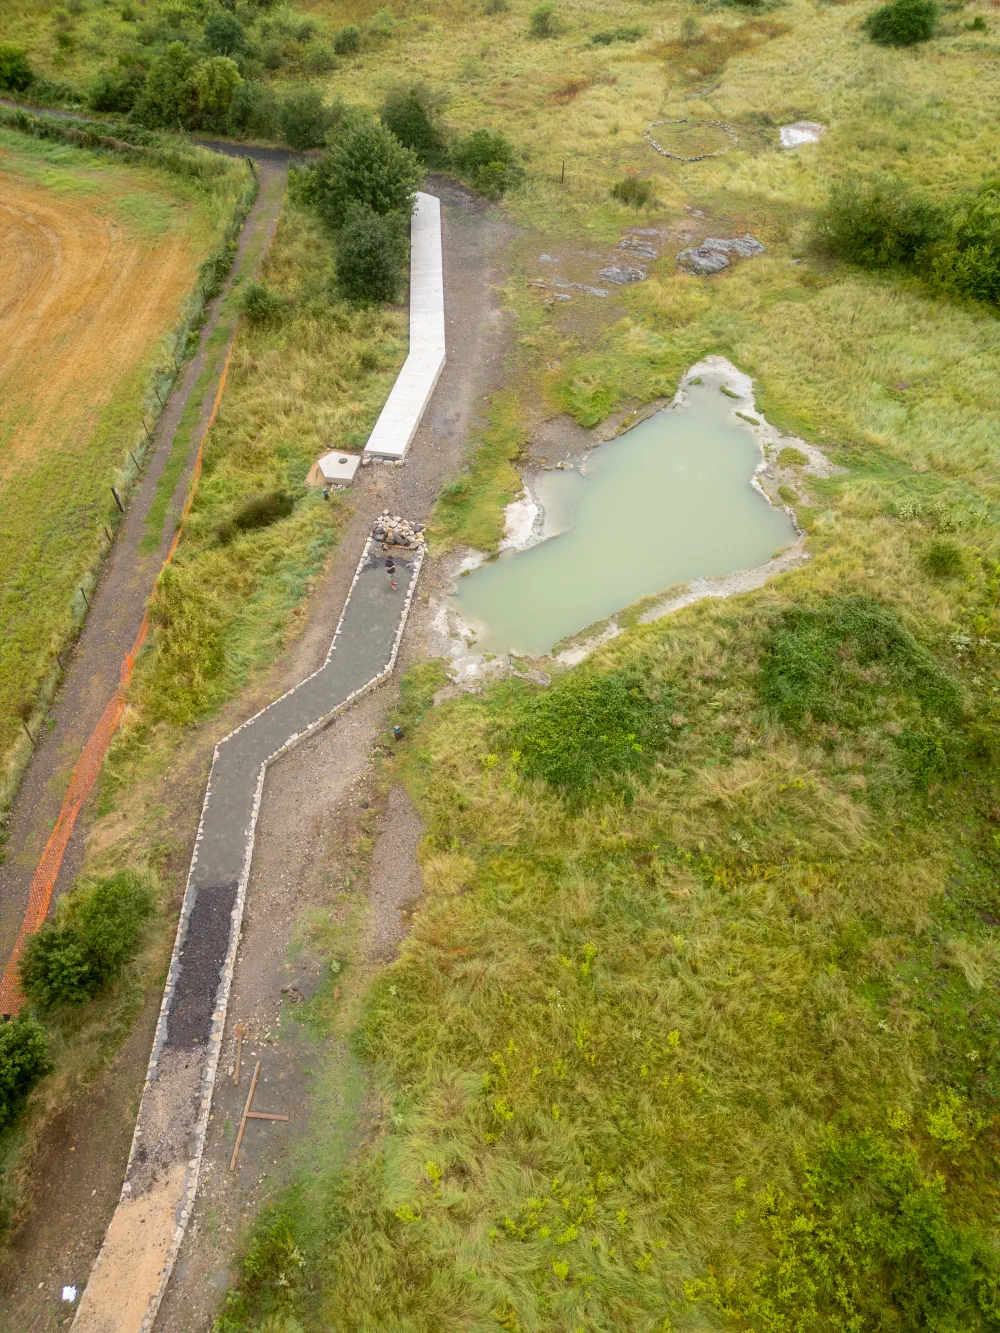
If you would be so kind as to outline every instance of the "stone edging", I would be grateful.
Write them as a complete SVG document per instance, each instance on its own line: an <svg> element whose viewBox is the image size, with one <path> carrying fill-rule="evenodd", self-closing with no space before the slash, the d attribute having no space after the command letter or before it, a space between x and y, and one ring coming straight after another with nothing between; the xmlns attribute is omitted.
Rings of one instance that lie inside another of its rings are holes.
<svg viewBox="0 0 1000 1333"><path fill-rule="evenodd" d="M690 121L686 118L660 120L652 123L643 133L643 138L660 154L666 158L687 163L692 163L720 156L727 152L730 146L736 146L739 142L738 137L732 127L725 122L712 120L704 122L722 129L730 140L730 144L712 152L688 157L672 153L663 148L652 136L651 132L656 126L664 124L686 124Z"/></svg>
<svg viewBox="0 0 1000 1333"><path fill-rule="evenodd" d="M184 1237L196 1194L218 1064L221 1053L229 997L235 968L264 781L268 765L325 726L353 702L385 681L394 668L424 556L424 548L415 550L410 580L388 659L381 671L301 732L292 735L260 764L250 823L246 831L246 851L230 921L229 942L217 990L210 1034L202 1061L197 1118L193 1133L193 1154L187 1161L184 1187L161 1270L158 1290L149 1302L138 1328L141 1333L148 1333L154 1321ZM210 771L193 851L190 869L134 1133L119 1206L129 1201L133 1190L127 1178L143 1140L143 1103L156 1081L160 1057L166 1041L171 1004L182 966L181 956L196 895L191 883L202 837L205 814L212 791L212 775ZM323 666L217 742L213 757L213 772L222 744L253 724L283 700L288 698L330 664L355 587L375 545L373 537L367 539ZM86 1310L85 1290L73 1326L98 1328L101 1324L81 1315ZM99 1253L90 1280L101 1266L103 1255Z"/></svg>

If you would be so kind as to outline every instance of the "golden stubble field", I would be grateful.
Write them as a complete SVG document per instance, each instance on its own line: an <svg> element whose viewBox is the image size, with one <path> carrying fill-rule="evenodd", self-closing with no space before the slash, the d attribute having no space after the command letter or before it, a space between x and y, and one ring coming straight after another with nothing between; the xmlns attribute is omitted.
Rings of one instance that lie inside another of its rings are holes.
<svg viewBox="0 0 1000 1333"><path fill-rule="evenodd" d="M0 132L0 512L0 624L0 767L9 770L22 729L79 612L79 585L90 576L102 542L111 486L140 429L152 366L164 355L164 337L178 322L214 228L211 207L192 187L151 169L122 165L64 145L42 143L6 131Z"/></svg>

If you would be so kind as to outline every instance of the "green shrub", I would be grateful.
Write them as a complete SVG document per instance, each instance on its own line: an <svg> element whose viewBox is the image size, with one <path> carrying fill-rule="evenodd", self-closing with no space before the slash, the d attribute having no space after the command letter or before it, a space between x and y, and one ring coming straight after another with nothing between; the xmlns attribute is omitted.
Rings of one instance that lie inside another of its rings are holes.
<svg viewBox="0 0 1000 1333"><path fill-rule="evenodd" d="M508 12L509 8L509 0L484 0L483 10L488 15L498 15Z"/></svg>
<svg viewBox="0 0 1000 1333"><path fill-rule="evenodd" d="M336 285L338 293L345 299L362 307L394 301L398 292L401 251L397 232L389 219L373 212L366 206L355 203L350 210L337 238L336 269Z"/></svg>
<svg viewBox="0 0 1000 1333"><path fill-rule="evenodd" d="M124 113L131 111L145 84L146 73L139 65L129 65L103 71L98 74L87 93L86 102L89 108L97 112Z"/></svg>
<svg viewBox="0 0 1000 1333"><path fill-rule="evenodd" d="M285 492L279 490L251 497L227 520L218 526L216 533L218 540L224 545L229 543L238 533L258 530L266 527L292 514L294 507L294 499Z"/></svg>
<svg viewBox="0 0 1000 1333"><path fill-rule="evenodd" d="M455 144L451 153L452 164L458 173L470 181L473 186L489 197L498 198L515 186L523 176L523 169L517 164L515 150L509 140L499 131L477 130Z"/></svg>
<svg viewBox="0 0 1000 1333"><path fill-rule="evenodd" d="M397 212L408 218L414 207L416 187L422 173L416 154L403 146L385 126L373 121L353 125L339 140L329 155L316 169L316 195L318 208L325 221L334 228L342 226L352 205L358 203L381 215Z"/></svg>
<svg viewBox="0 0 1000 1333"><path fill-rule="evenodd" d="M26 91L33 81L34 73L28 60L26 50L9 43L0 43L0 89L18 92Z"/></svg>
<svg viewBox="0 0 1000 1333"><path fill-rule="evenodd" d="M412 150L423 164L438 164L444 158L444 140L437 123L439 112L438 102L426 85L417 84L390 90L380 110L380 120L404 146Z"/></svg>
<svg viewBox="0 0 1000 1333"><path fill-rule="evenodd" d="M948 217L943 209L912 194L901 182L880 178L865 180L853 178L835 187L826 206L817 219L816 234L819 244L840 259L871 269L909 265L919 262L948 232Z"/></svg>
<svg viewBox="0 0 1000 1333"><path fill-rule="evenodd" d="M753 1221L768 1258L752 1271L724 1273L690 1285L689 1296L703 1297L741 1327L767 1328L772 1333L792 1333L796 1330L919 1330L972 1333L1000 1328L1000 1266L995 1249L976 1230L960 1225L948 1215L945 1177L924 1175L914 1149L869 1132L841 1136L830 1130L819 1153L804 1166L794 1198L773 1185L756 1196Z"/></svg>
<svg viewBox="0 0 1000 1333"><path fill-rule="evenodd" d="M281 103L278 116L278 124L281 136L292 149L301 150L323 146L327 132L335 121L334 113L325 105L321 92L311 88L303 88L289 94Z"/></svg>
<svg viewBox="0 0 1000 1333"><path fill-rule="evenodd" d="M558 30L555 7L549 0L542 0L529 14L529 31L532 36L543 39L555 36Z"/></svg>
<svg viewBox="0 0 1000 1333"><path fill-rule="evenodd" d="M173 128L188 121L194 107L195 97L190 80L198 59L183 41L174 41L169 44L163 54L153 60L141 95L137 98L131 114L134 119L148 128L167 127Z"/></svg>
<svg viewBox="0 0 1000 1333"><path fill-rule="evenodd" d="M934 0L892 0L869 14L863 25L872 41L882 45L905 46L928 40L933 36L938 16L938 7Z"/></svg>
<svg viewBox="0 0 1000 1333"><path fill-rule="evenodd" d="M240 303L241 311L251 323L262 324L272 321L279 313L283 304L281 298L264 284L252 281L244 288Z"/></svg>
<svg viewBox="0 0 1000 1333"><path fill-rule="evenodd" d="M209 17L205 24L203 32L205 44L209 51L221 56L244 56L248 50L248 43L246 33L240 20L235 14L222 11Z"/></svg>
<svg viewBox="0 0 1000 1333"><path fill-rule="evenodd" d="M276 38L263 41L258 51L260 60L266 70L275 72L282 68L285 59L283 46Z"/></svg>
<svg viewBox="0 0 1000 1333"><path fill-rule="evenodd" d="M304 59L304 65L307 71L312 74L318 74L328 72L334 68L336 64L334 52L330 46L324 43L313 43L309 48Z"/></svg>
<svg viewBox="0 0 1000 1333"><path fill-rule="evenodd" d="M960 296L1000 306L1000 181L990 181L985 184L968 200L958 206L953 216L951 237L936 258L934 267L936 280L947 290Z"/></svg>
<svg viewBox="0 0 1000 1333"><path fill-rule="evenodd" d="M279 109L277 98L270 88L255 80L245 79L236 90L230 104L227 119L227 132L236 137L272 137L277 130Z"/></svg>
<svg viewBox="0 0 1000 1333"><path fill-rule="evenodd" d="M612 197L619 202L638 209L650 207L655 203L655 189L654 182L649 178L632 175L627 175L612 186L610 192Z"/></svg>
<svg viewBox="0 0 1000 1333"><path fill-rule="evenodd" d="M0 1026L0 1129L5 1128L15 1120L30 1092L50 1068L46 1033L39 1023L30 1017L20 1015Z"/></svg>
<svg viewBox="0 0 1000 1333"><path fill-rule="evenodd" d="M338 55L349 55L359 53L361 45L361 34L359 28L354 25L348 25L339 30L335 35L333 41L334 52Z"/></svg>
<svg viewBox="0 0 1000 1333"><path fill-rule="evenodd" d="M46 924L29 940L21 964L21 980L25 994L43 1011L59 1003L78 1004L89 998L103 985L115 977L138 949L143 924L153 912L153 895L147 879L136 872L125 870L93 883L89 888L69 896L56 922Z"/></svg>
<svg viewBox="0 0 1000 1333"><path fill-rule="evenodd" d="M874 718L890 721L891 712L886 701L894 696L899 702L899 713L908 720L918 713L953 725L961 719L962 703L959 687L941 670L928 650L905 629L891 611L864 597L849 597L835 601L821 610L798 608L786 611L771 631L756 680L762 699L789 725L799 725L806 720L852 728Z"/></svg>
<svg viewBox="0 0 1000 1333"><path fill-rule="evenodd" d="M215 56L199 63L192 72L190 83L195 99L197 123L203 128L224 129L227 123L227 117L236 93L243 81L235 62L227 56Z"/></svg>
<svg viewBox="0 0 1000 1333"><path fill-rule="evenodd" d="M645 35L646 29L637 25L623 25L595 33L590 39L590 45L607 46L618 42L631 43L641 40Z"/></svg>
<svg viewBox="0 0 1000 1333"><path fill-rule="evenodd" d="M368 30L372 35L382 38L390 36L395 26L395 16L390 8L383 6L371 18L368 25Z"/></svg>
<svg viewBox="0 0 1000 1333"><path fill-rule="evenodd" d="M578 795L588 794L596 782L620 780L624 775L644 771L666 743L665 702L651 699L645 682L639 673L578 670L557 678L550 689L534 694L513 691L500 697L504 720L495 734L505 750L520 755L521 772L529 779L539 779Z"/></svg>
<svg viewBox="0 0 1000 1333"><path fill-rule="evenodd" d="M955 577L964 570L964 554L962 549L957 543L944 539L940 539L931 543L922 554L922 563L929 574L935 578Z"/></svg>

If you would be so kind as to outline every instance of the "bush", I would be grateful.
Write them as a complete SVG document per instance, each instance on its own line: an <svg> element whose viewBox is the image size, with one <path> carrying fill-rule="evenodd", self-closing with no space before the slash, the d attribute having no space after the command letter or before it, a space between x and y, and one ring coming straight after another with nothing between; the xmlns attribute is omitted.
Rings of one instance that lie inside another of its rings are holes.
<svg viewBox="0 0 1000 1333"><path fill-rule="evenodd" d="M531 11L529 18L529 30L532 36L539 38L550 38L556 35L557 29L557 23L554 5L544 0Z"/></svg>
<svg viewBox="0 0 1000 1333"><path fill-rule="evenodd" d="M34 74L24 49L9 43L0 43L0 89L18 92L26 91L33 81Z"/></svg>
<svg viewBox="0 0 1000 1333"><path fill-rule="evenodd" d="M386 127L375 122L364 122L355 125L346 132L323 163L317 166L315 188L318 208L325 221L334 228L342 226L352 205L358 203L383 216L395 212L408 218L414 207L416 187L422 173L415 153L402 145Z"/></svg>
<svg viewBox="0 0 1000 1333"><path fill-rule="evenodd" d="M478 130L458 142L452 150L451 157L454 168L484 194L496 198L515 186L524 173L517 164L513 145L500 131Z"/></svg>
<svg viewBox="0 0 1000 1333"><path fill-rule="evenodd" d="M328 72L334 68L336 63L334 53L330 46L323 43L315 43L310 46L304 58L304 64L308 73L317 74Z"/></svg>
<svg viewBox="0 0 1000 1333"><path fill-rule="evenodd" d="M655 187L651 179L634 175L628 175L613 185L610 192L612 197L617 201L637 209L649 207L655 203Z"/></svg>
<svg viewBox="0 0 1000 1333"><path fill-rule="evenodd" d="M219 525L216 531L219 541L224 545L229 543L238 533L262 529L291 514L294 508L293 498L283 491L276 491L249 498L230 519Z"/></svg>
<svg viewBox="0 0 1000 1333"><path fill-rule="evenodd" d="M29 1017L20 1015L0 1027L0 1129L6 1128L15 1120L31 1090L49 1070L48 1043L45 1031L38 1022Z"/></svg>
<svg viewBox="0 0 1000 1333"><path fill-rule="evenodd" d="M242 312L250 322L260 324L269 322L275 318L282 306L281 298L262 283L250 282L243 291L240 304Z"/></svg>
<svg viewBox="0 0 1000 1333"><path fill-rule="evenodd" d="M161 126L173 127L188 120L194 107L195 96L189 80L198 60L183 41L174 41L169 44L163 54L153 61L143 90L133 108L132 117L149 129Z"/></svg>
<svg viewBox="0 0 1000 1333"><path fill-rule="evenodd" d="M665 703L649 698L645 682L638 673L622 672L603 673L584 669L557 678L550 689L536 694L512 693L502 698L504 721L496 736L503 747L520 755L521 771L526 778L536 778L581 795L589 794L596 783L644 770L666 743Z"/></svg>
<svg viewBox="0 0 1000 1333"><path fill-rule="evenodd" d="M423 164L439 163L444 157L444 140L437 123L438 105L433 95L424 84L408 86L389 91L380 111L380 119L402 144L413 151Z"/></svg>
<svg viewBox="0 0 1000 1333"><path fill-rule="evenodd" d="M1000 181L987 182L969 201L957 207L952 220L952 233L949 241L935 261L935 277L942 286L960 296L1000 306Z"/></svg>
<svg viewBox="0 0 1000 1333"><path fill-rule="evenodd" d="M326 134L334 120L331 110L325 106L322 95L315 89L305 88L289 94L281 104L278 116L278 124L282 138L292 149L301 150L323 146Z"/></svg>
<svg viewBox="0 0 1000 1333"><path fill-rule="evenodd" d="M401 249L398 234L390 219L375 213L364 205L354 204L337 236L336 271L336 287L340 296L357 305L368 306L394 301L398 292Z"/></svg>
<svg viewBox="0 0 1000 1333"><path fill-rule="evenodd" d="M216 56L199 63L192 72L190 83L195 98L197 119L200 126L222 130L227 123L227 117L236 93L243 81L235 62L227 56Z"/></svg>
<svg viewBox="0 0 1000 1333"><path fill-rule="evenodd" d="M69 896L57 922L44 925L28 942L21 964L21 982L26 995L43 1010L60 1003L81 1004L121 971L122 966L137 952L143 924L153 912L153 897L148 881L136 872L125 870L93 883L92 887Z"/></svg>
<svg viewBox="0 0 1000 1333"><path fill-rule="evenodd" d="M247 54L248 46L246 33L237 15L223 11L212 15L204 25L204 39L206 47L212 52L221 56L241 56Z"/></svg>
<svg viewBox="0 0 1000 1333"><path fill-rule="evenodd" d="M277 98L269 88L257 81L247 79L237 88L231 101L227 118L227 131L235 137L247 136L272 137L277 130L279 110Z"/></svg>
<svg viewBox="0 0 1000 1333"><path fill-rule="evenodd" d="M509 0L484 0L483 10L488 15L496 15L506 13L509 9Z"/></svg>
<svg viewBox="0 0 1000 1333"><path fill-rule="evenodd" d="M956 543L942 538L931 543L922 554L922 562L927 572L933 577L940 578L958 576L964 569L964 554L962 548Z"/></svg>
<svg viewBox="0 0 1000 1333"><path fill-rule="evenodd" d="M948 724L958 722L963 711L959 687L939 667L928 650L914 639L891 611L864 597L851 597L836 601L821 610L798 608L785 612L770 634L756 682L762 697L787 724L798 725L809 716L817 722L852 728L877 715L886 718L886 699L892 694L901 699L907 714L917 709Z"/></svg>
<svg viewBox="0 0 1000 1333"><path fill-rule="evenodd" d="M864 181L854 178L834 188L827 206L818 217L816 233L820 246L843 260L871 269L915 264L948 232L948 219L944 210L912 194L899 182L880 178Z"/></svg>
<svg viewBox="0 0 1000 1333"><path fill-rule="evenodd" d="M390 36L395 26L395 18L390 8L383 6L372 17L368 25L368 30L373 36L384 38Z"/></svg>
<svg viewBox="0 0 1000 1333"><path fill-rule="evenodd" d="M938 7L934 0L892 0L871 13L862 25L872 41L882 45L905 46L928 40L933 36L938 16Z"/></svg>
<svg viewBox="0 0 1000 1333"><path fill-rule="evenodd" d="M97 112L126 113L130 111L141 93L145 83L146 73L140 66L132 65L103 71L96 77L87 94L86 102L89 108Z"/></svg>
<svg viewBox="0 0 1000 1333"><path fill-rule="evenodd" d="M359 53L361 45L361 34L359 28L354 25L348 25L338 31L335 35L333 41L334 52L338 55L347 55Z"/></svg>
<svg viewBox="0 0 1000 1333"><path fill-rule="evenodd" d="M605 46L620 42L632 43L641 40L645 33L645 28L634 25L624 25L596 33L590 39L590 45Z"/></svg>

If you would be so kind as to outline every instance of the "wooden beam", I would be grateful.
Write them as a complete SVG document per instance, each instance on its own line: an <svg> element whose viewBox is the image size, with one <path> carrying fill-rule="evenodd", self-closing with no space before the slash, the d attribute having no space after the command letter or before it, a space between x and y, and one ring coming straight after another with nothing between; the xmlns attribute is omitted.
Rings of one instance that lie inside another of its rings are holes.
<svg viewBox="0 0 1000 1333"><path fill-rule="evenodd" d="M255 1068L236 1143L231 1161L230 1171L235 1170L237 1159L253 1097L262 1061L258 1060Z"/></svg>

